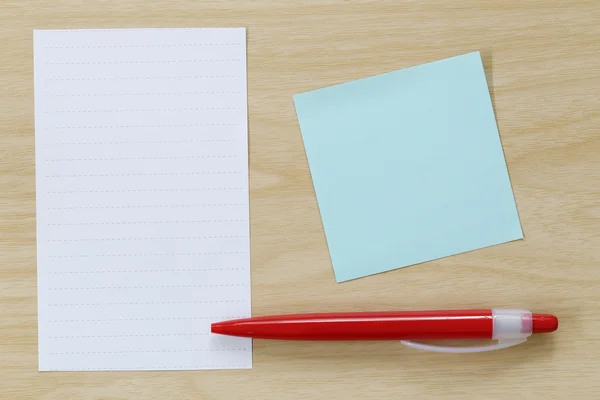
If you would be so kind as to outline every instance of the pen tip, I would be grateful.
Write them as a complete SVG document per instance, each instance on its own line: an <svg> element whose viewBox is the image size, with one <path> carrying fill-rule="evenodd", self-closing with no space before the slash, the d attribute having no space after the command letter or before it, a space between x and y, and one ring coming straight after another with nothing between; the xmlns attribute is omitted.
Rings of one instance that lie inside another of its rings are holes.
<svg viewBox="0 0 600 400"><path fill-rule="evenodd" d="M212 323L211 326L211 332L214 333L219 334L223 334L224 328L223 330L224 326L222 323Z"/></svg>

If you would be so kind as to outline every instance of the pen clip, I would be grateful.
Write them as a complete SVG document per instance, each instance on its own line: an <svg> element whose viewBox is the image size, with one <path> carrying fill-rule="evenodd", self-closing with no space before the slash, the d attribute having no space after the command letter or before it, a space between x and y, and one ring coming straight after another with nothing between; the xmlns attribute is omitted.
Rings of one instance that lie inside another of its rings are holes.
<svg viewBox="0 0 600 400"><path fill-rule="evenodd" d="M499 339L496 344L485 346L464 347L456 346L444 346L428 345L412 341L402 340L401 344L411 348L426 351L444 353L471 353L484 352L498 350L518 345L527 341L527 338L517 338L513 339Z"/></svg>

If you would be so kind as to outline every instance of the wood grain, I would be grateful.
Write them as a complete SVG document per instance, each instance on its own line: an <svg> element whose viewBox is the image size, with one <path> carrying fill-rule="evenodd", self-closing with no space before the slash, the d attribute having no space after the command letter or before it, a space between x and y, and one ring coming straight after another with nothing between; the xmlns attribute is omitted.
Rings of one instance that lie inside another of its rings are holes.
<svg viewBox="0 0 600 400"><path fill-rule="evenodd" d="M29 0L2 0L0 7L0 305L0 399L304 399L308 398L351 399L409 398L414 399L600 399L600 321L596 309L600 300L600 22L600 3L596 0L553 1L549 0L406 0L354 1L308 0L300 2L265 0L228 1L170 0ZM247 26L249 81L253 314L311 311L494 306L519 307L558 313L562 322L557 334L535 338L520 347L494 353L454 356L419 353L392 343L294 343L254 341L254 370L241 371L37 373L35 201L32 60L32 29L126 27L199 27L206 26ZM342 284L335 284L291 96L295 93L473 51L482 51L495 109L526 239Z"/></svg>

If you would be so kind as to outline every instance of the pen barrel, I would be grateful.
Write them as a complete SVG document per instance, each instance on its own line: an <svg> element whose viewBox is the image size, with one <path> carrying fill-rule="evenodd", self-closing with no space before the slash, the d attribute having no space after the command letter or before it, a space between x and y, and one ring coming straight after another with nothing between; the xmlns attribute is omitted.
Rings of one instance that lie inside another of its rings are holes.
<svg viewBox="0 0 600 400"><path fill-rule="evenodd" d="M229 335L268 339L295 340L409 340L464 339L492 339L494 335L494 317L491 309L476 310L404 311L344 313L310 314L299 314L250 318L213 324L212 331Z"/></svg>

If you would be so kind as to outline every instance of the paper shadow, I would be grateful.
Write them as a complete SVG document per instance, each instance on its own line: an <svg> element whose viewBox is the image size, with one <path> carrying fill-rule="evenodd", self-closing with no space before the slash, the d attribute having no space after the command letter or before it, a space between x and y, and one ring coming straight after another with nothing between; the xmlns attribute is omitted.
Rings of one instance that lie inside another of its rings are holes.
<svg viewBox="0 0 600 400"><path fill-rule="evenodd" d="M481 56L487 83L494 112L496 116L495 98L493 78L493 64L492 49L485 49L479 51Z"/></svg>

